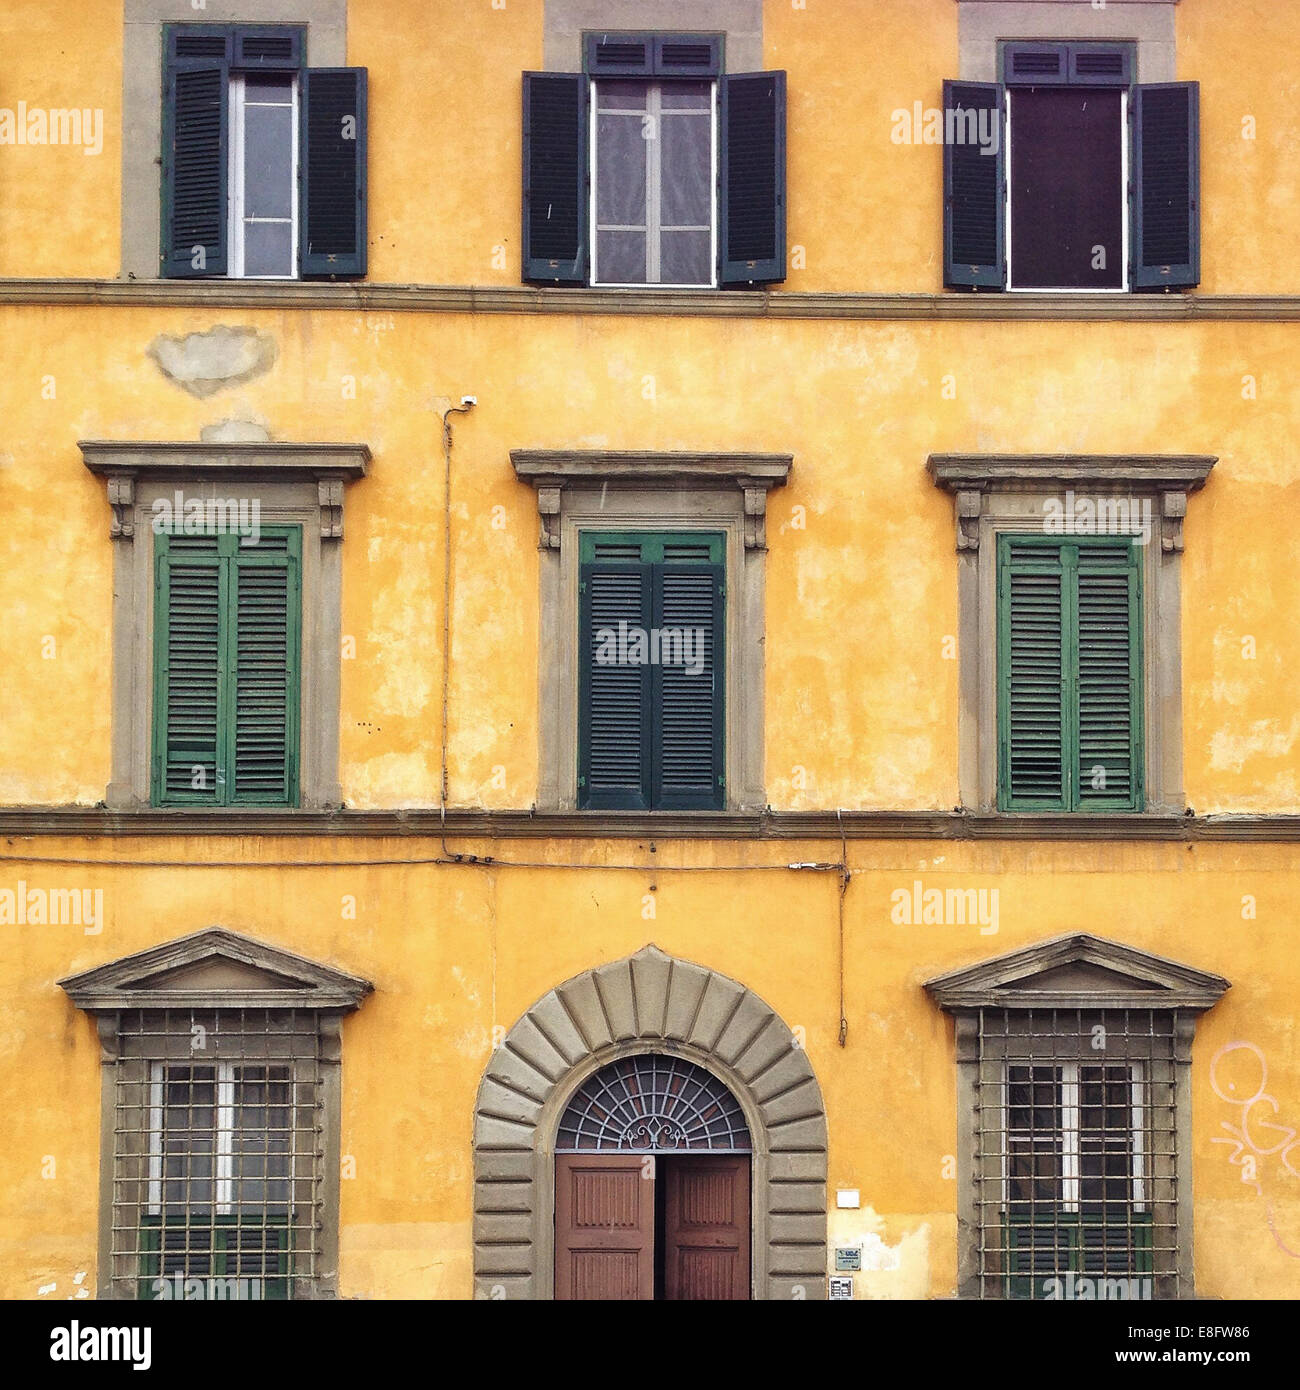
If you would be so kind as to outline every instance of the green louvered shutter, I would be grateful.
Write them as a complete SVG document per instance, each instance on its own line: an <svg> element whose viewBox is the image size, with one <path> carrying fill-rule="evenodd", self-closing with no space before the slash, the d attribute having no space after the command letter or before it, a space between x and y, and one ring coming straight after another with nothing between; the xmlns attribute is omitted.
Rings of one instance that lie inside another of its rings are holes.
<svg viewBox="0 0 1300 1390"><path fill-rule="evenodd" d="M301 532L297 530L262 536L258 546L237 549L231 558L233 630L231 646L232 715L228 761L234 772L231 802L244 804L297 805L298 706L299 702L299 587Z"/></svg>
<svg viewBox="0 0 1300 1390"><path fill-rule="evenodd" d="M1068 612L1060 547L1035 545L1018 537L999 537L999 805L1001 809L1065 809L1067 795L1065 698L1067 679L1065 660Z"/></svg>
<svg viewBox="0 0 1300 1390"><path fill-rule="evenodd" d="M1078 716L1076 765L1079 809L1138 810L1143 805L1141 689L1142 670L1139 547L1125 540L1077 545L1077 666Z"/></svg>
<svg viewBox="0 0 1300 1390"><path fill-rule="evenodd" d="M159 534L156 538L153 800L157 803L217 805L222 801L219 748L224 693L222 676L221 647L225 574L219 551L220 537Z"/></svg>
<svg viewBox="0 0 1300 1390"><path fill-rule="evenodd" d="M654 806L661 809L719 809L723 803L723 618L725 571L721 563L709 563L707 544L685 542L666 545L663 562L656 566L655 625L661 635L661 663L655 667L657 730L655 750Z"/></svg>
<svg viewBox="0 0 1300 1390"><path fill-rule="evenodd" d="M156 535L154 718L152 800L165 805L297 805L299 728L301 615L301 529L265 527L256 546L241 546L238 534Z"/></svg>
<svg viewBox="0 0 1300 1390"><path fill-rule="evenodd" d="M648 629L651 624L652 566L633 558L624 560L600 559L582 567L580 586L580 732L579 805L594 809L647 809L651 803L651 671L648 666L618 663L617 639L630 628Z"/></svg>
<svg viewBox="0 0 1300 1390"><path fill-rule="evenodd" d="M1125 539L1081 538L1062 543L1044 537L1001 536L998 557L998 646L999 808L1006 810L1139 810L1143 807L1142 667L1140 547Z"/></svg>

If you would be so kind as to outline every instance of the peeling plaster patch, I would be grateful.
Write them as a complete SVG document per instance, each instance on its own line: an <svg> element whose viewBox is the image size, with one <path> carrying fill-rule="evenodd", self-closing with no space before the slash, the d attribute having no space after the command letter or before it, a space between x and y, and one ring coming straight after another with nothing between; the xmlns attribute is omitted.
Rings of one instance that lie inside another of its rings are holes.
<svg viewBox="0 0 1300 1390"><path fill-rule="evenodd" d="M877 1233L870 1233L864 1236L862 1243L862 1266L864 1271L896 1270L900 1268L902 1241L891 1247Z"/></svg>
<svg viewBox="0 0 1300 1390"><path fill-rule="evenodd" d="M1297 721L1292 718L1289 727L1282 728L1273 720L1255 721L1246 733L1238 735L1222 730L1217 731L1210 740L1211 768L1217 771L1229 771L1240 774L1246 762L1255 756L1282 760L1290 755L1296 739Z"/></svg>
<svg viewBox="0 0 1300 1390"><path fill-rule="evenodd" d="M265 424L257 421L231 418L203 426L200 432L200 441L207 443L225 443L268 442L272 436Z"/></svg>
<svg viewBox="0 0 1300 1390"><path fill-rule="evenodd" d="M155 338L146 351L166 377L194 397L205 398L223 389L249 381L266 373L276 361L279 351L273 338L252 328L219 325L202 333L194 333L181 337L163 334Z"/></svg>
<svg viewBox="0 0 1300 1390"><path fill-rule="evenodd" d="M43 1296L55 1292L57 1288L57 1283L53 1283L44 1285L38 1287L38 1295Z"/></svg>
<svg viewBox="0 0 1300 1390"><path fill-rule="evenodd" d="M79 1271L73 1278L73 1283L78 1287L82 1285L86 1277L86 1271Z"/></svg>

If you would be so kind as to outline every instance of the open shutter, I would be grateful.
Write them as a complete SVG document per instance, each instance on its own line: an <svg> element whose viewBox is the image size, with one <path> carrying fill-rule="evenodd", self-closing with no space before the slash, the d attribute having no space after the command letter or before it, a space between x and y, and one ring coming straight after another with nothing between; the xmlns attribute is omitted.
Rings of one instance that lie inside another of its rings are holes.
<svg viewBox="0 0 1300 1390"><path fill-rule="evenodd" d="M587 276L587 146L587 79L584 75L525 72L523 92L523 265L525 280L559 284L584 284Z"/></svg>
<svg viewBox="0 0 1300 1390"><path fill-rule="evenodd" d="M170 57L166 73L163 120L162 219L161 275L185 279L227 274L228 88L228 60L224 57ZM229 38L212 37L212 47L229 46Z"/></svg>
<svg viewBox="0 0 1300 1390"><path fill-rule="evenodd" d="M1004 288L1006 281L1005 225L1006 187L1005 88L999 84L944 81L945 133L950 129L961 138L944 140L944 283L947 288ZM991 145L975 138L981 130L996 133Z"/></svg>
<svg viewBox="0 0 1300 1390"><path fill-rule="evenodd" d="M305 277L363 276L366 272L367 252L367 70L363 68L307 69L302 76L302 109L300 125L301 230L300 237L300 274Z"/></svg>
<svg viewBox="0 0 1300 1390"><path fill-rule="evenodd" d="M1079 546L1077 564L1078 733L1076 782L1079 809L1141 810L1143 778L1141 688L1142 658L1139 546L1124 540L1113 543Z"/></svg>
<svg viewBox="0 0 1300 1390"><path fill-rule="evenodd" d="M583 566L580 579L579 806L597 809L645 809L649 808L652 723L651 666L627 648L629 628L647 633L651 625L652 566L646 562L599 562Z"/></svg>
<svg viewBox="0 0 1300 1390"><path fill-rule="evenodd" d="M719 283L724 286L780 282L786 278L786 74L783 70L725 76L719 79Z"/></svg>
<svg viewBox="0 0 1300 1390"><path fill-rule="evenodd" d="M1066 770L1068 681L1066 654L1070 614L1060 547L1027 544L1018 537L1002 537L999 542L998 605L999 753L999 810L1062 810L1067 804Z"/></svg>
<svg viewBox="0 0 1300 1390"><path fill-rule="evenodd" d="M223 800L219 750L223 698L221 662L222 616L225 580L216 536L185 536L157 533L154 623L154 723L152 789L155 804L219 804Z"/></svg>
<svg viewBox="0 0 1300 1390"><path fill-rule="evenodd" d="M660 662L654 667L656 726L653 805L661 809L722 809L724 794L724 663L723 659L725 570L721 564L675 566L668 562L656 566L654 626L660 633Z"/></svg>
<svg viewBox="0 0 1300 1390"><path fill-rule="evenodd" d="M301 532L295 528L262 537L256 547L236 548L231 558L233 635L229 645L232 718L229 722L228 766L234 769L230 802L296 806L298 799L299 652L300 607L299 592Z"/></svg>
<svg viewBox="0 0 1300 1390"><path fill-rule="evenodd" d="M556 1154L555 1269L554 1296L558 1300L646 1301L654 1299L655 1180L653 1166L647 1171L645 1158L638 1154Z"/></svg>
<svg viewBox="0 0 1300 1390"><path fill-rule="evenodd" d="M1135 289L1194 288L1200 280L1199 83L1182 83L1137 85L1132 92L1133 132L1133 251L1132 284Z"/></svg>

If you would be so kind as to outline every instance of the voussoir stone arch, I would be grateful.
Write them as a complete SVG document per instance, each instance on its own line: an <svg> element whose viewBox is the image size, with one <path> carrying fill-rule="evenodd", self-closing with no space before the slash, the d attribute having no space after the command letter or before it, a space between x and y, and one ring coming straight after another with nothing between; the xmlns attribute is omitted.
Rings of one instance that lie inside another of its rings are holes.
<svg viewBox="0 0 1300 1390"><path fill-rule="evenodd" d="M634 955L575 976L544 996L522 1016L495 1050L479 1087L474 1118L474 1272L477 1298L550 1299L554 1281L554 1145L559 1116L585 1078L611 1061L643 1051L686 1057L709 1070L729 1087L744 1112L752 1138L752 1288L755 1299L824 1299L826 1292L826 1234L827 1128L821 1091L806 1054L783 1019L755 993L726 975L666 954L650 944Z"/></svg>

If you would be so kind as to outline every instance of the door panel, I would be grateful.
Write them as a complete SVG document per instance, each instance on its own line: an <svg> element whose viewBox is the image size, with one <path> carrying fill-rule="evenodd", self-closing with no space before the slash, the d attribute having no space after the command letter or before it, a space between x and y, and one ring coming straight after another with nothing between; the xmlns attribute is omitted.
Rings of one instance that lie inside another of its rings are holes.
<svg viewBox="0 0 1300 1390"><path fill-rule="evenodd" d="M556 1300L648 1300L654 1297L654 1166L640 1156L625 1154L561 1154L556 1156L556 1251L555 1296Z"/></svg>
<svg viewBox="0 0 1300 1390"><path fill-rule="evenodd" d="M750 1296L750 1161L748 1156L673 1157L661 1163L660 1170L665 1186L664 1296L670 1300L747 1300Z"/></svg>

